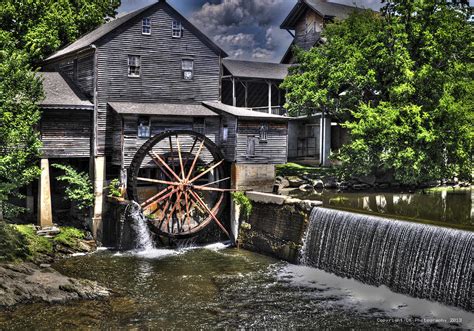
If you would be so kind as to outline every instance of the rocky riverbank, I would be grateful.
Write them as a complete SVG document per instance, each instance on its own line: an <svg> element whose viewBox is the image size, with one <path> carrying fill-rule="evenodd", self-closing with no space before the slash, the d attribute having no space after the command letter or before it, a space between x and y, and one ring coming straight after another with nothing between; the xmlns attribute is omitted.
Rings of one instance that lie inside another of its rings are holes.
<svg viewBox="0 0 474 331"><path fill-rule="evenodd" d="M17 304L24 303L44 302L51 303L63 303L70 300L81 299L97 299L109 296L111 291L92 281L67 277L61 274L47 265L39 266L32 263L24 262L25 263L7 264L0 265L0 307L12 306Z"/></svg>
<svg viewBox="0 0 474 331"><path fill-rule="evenodd" d="M45 229L38 229L32 225L14 225L1 222L0 231L0 308L26 303L44 302L51 303L62 303L70 300L81 299L96 299L108 296L110 291L94 282L87 280L66 277L50 267L50 264L60 259L66 258L75 253L88 253L96 250L95 242L83 231L69 227Z"/></svg>

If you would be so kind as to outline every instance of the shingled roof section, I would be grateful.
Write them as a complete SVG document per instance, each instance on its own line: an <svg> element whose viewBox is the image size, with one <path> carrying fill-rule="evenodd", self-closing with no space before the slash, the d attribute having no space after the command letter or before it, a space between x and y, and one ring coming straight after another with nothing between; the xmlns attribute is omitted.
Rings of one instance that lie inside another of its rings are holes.
<svg viewBox="0 0 474 331"><path fill-rule="evenodd" d="M235 77L257 79L282 80L288 75L288 68L291 66L287 64L275 63L261 62L249 61L245 61L232 59L223 59L223 64L226 69Z"/></svg>
<svg viewBox="0 0 474 331"><path fill-rule="evenodd" d="M70 109L93 109L93 105L80 91L68 78L63 76L57 72L39 72L38 75L43 83L43 88L45 96L45 99L39 103L41 108Z"/></svg>
<svg viewBox="0 0 474 331"><path fill-rule="evenodd" d="M204 101L203 104L207 107L216 112L220 114L224 113L230 115L240 118L253 119L271 119L279 121L288 121L288 117L266 113L251 110L251 109L247 108L230 106L216 101Z"/></svg>
<svg viewBox="0 0 474 331"><path fill-rule="evenodd" d="M162 6L171 12L180 19L183 25L191 31L196 34L212 49L217 53L225 57L227 54L201 31L192 24L183 16L173 8L164 0L160 0L152 4L117 18L100 26L94 30L86 34L71 44L59 50L50 56L45 61L47 62L61 57L65 55L91 47L91 45L117 28L155 6Z"/></svg>
<svg viewBox="0 0 474 331"><path fill-rule="evenodd" d="M132 114L143 115L189 116L204 117L219 116L201 104L180 104L158 103L143 103L121 102L109 102L108 104L118 113L122 115Z"/></svg>
<svg viewBox="0 0 474 331"><path fill-rule="evenodd" d="M364 8L349 6L337 3L330 2L323 0L299 0L297 4L293 8L280 26L280 28L285 29L294 30L297 22L302 14L303 14L308 7L315 11L318 14L323 17L328 17L340 19L344 19L348 17L352 12L356 11L365 10Z"/></svg>

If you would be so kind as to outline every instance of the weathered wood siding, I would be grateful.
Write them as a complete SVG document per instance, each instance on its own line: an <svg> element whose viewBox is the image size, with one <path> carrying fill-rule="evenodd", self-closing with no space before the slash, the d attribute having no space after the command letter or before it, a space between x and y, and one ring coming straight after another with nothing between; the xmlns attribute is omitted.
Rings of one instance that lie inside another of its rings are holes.
<svg viewBox="0 0 474 331"><path fill-rule="evenodd" d="M46 69L51 70L55 70L64 73L70 80L76 84L83 94L92 99L94 88L94 52L88 52L88 53L76 55L71 57L66 58L50 64L46 66Z"/></svg>
<svg viewBox="0 0 474 331"><path fill-rule="evenodd" d="M50 158L69 158L90 157L91 145L92 117L92 111L82 110L43 110L40 126L41 138L43 145L41 150L42 156Z"/></svg>
<svg viewBox="0 0 474 331"><path fill-rule="evenodd" d="M225 115L221 115L221 127L227 124L228 130L228 136L226 141L222 141L222 131L220 134L220 147L226 161L233 162L235 161L235 151L237 135L237 118L233 116Z"/></svg>
<svg viewBox="0 0 474 331"><path fill-rule="evenodd" d="M239 120L237 128L236 149L236 155L235 159L237 163L258 164L258 163L267 164L282 164L287 162L287 135L288 131L287 127L287 123L268 123L268 127L267 142L258 141L259 133L259 129L262 123L261 121L249 121ZM247 155L247 146L249 137L254 137L258 140L255 146L255 155L253 156Z"/></svg>
<svg viewBox="0 0 474 331"><path fill-rule="evenodd" d="M120 164L120 160L114 156L113 160L113 164L122 166L128 168L138 149L146 142L148 138L140 138L137 136L138 130L138 116L128 115L123 117L123 139L120 147L115 145L115 151L120 150L123 155L123 164ZM195 127L197 122L191 117L162 117L154 116L150 118L151 122L151 136L167 131L174 130L193 130L199 132L201 131ZM219 143L219 118L206 118L204 123L204 133L209 139L217 144ZM182 152L184 153L190 150L193 141L187 141L181 140ZM145 159L144 164L149 163L153 164L150 159ZM176 149L177 143L173 138L173 145ZM167 151L156 150L160 154ZM167 143L165 148L168 148Z"/></svg>
<svg viewBox="0 0 474 331"><path fill-rule="evenodd" d="M187 29L183 21L183 38L172 38L172 20L171 13L164 7L152 8L115 30L98 43L97 54L98 79L97 84L98 93L97 106L97 145L99 154L109 153L113 140L112 126L107 123L107 102L115 101L132 102L160 102L195 103L205 100L218 100L220 92L220 57L215 53L195 35ZM141 55L141 77L128 77L128 55ZM181 59L194 59L194 79L190 81L182 80ZM142 35L142 21L143 17L150 17L152 28L151 35Z"/></svg>
<svg viewBox="0 0 474 331"><path fill-rule="evenodd" d="M305 14L301 18L299 22L297 23L295 31L295 44L300 47L308 51L318 40L323 27L323 18L311 10L306 10Z"/></svg>

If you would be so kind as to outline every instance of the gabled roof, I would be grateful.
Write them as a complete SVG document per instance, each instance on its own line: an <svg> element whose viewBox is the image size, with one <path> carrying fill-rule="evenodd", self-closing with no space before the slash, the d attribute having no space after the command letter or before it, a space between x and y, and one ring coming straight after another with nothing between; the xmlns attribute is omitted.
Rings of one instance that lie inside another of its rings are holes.
<svg viewBox="0 0 474 331"><path fill-rule="evenodd" d="M198 29L177 11L173 8L164 0L160 0L160 1L117 18L100 26L94 30L84 35L74 42L56 52L47 58L45 61L50 61L75 52L78 51L89 48L96 42L116 29L126 23L148 10L156 9L160 7L166 8L168 10L181 21L182 25L187 28L195 34L216 53L225 57L227 54L209 38L202 32Z"/></svg>
<svg viewBox="0 0 474 331"><path fill-rule="evenodd" d="M361 8L330 2L323 0L299 0L288 15L280 26L280 28L285 29L294 30L296 25L300 18L308 8L312 10L322 17L329 18L333 18L344 19L348 17L351 12L365 9Z"/></svg>
<svg viewBox="0 0 474 331"><path fill-rule="evenodd" d="M219 116L201 104L181 104L159 103L147 103L125 102L109 102L108 104L119 114L125 115L129 114L148 115L177 116L200 116L198 117Z"/></svg>
<svg viewBox="0 0 474 331"><path fill-rule="evenodd" d="M203 104L212 110L220 114L224 113L230 115L240 118L249 119L260 119L269 120L284 121L288 121L288 117L254 111L248 108L230 106L216 101L204 101Z"/></svg>
<svg viewBox="0 0 474 331"><path fill-rule="evenodd" d="M69 79L57 72L39 72L38 75L43 83L43 88L45 96L45 99L39 103L41 108L54 109L93 109L93 105L79 90Z"/></svg>
<svg viewBox="0 0 474 331"><path fill-rule="evenodd" d="M242 78L262 79L279 80L283 80L288 74L288 68L291 66L287 64L276 63L262 62L246 61L230 59L226 58L227 59L223 59L223 64L225 68L229 71L232 76Z"/></svg>

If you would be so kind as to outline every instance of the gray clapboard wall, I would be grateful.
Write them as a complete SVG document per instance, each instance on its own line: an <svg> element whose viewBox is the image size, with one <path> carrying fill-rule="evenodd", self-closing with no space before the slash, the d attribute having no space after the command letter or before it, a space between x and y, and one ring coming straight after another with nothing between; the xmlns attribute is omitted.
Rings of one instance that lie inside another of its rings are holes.
<svg viewBox="0 0 474 331"><path fill-rule="evenodd" d="M115 30L101 40L97 46L97 68L98 72L97 89L98 93L97 104L97 139L98 153L110 153L113 142L113 126L107 121L112 117L107 115L108 110L107 103L112 101L133 102L197 103L203 100L218 100L220 93L220 57L195 35L183 25L183 38L172 38L172 13L165 7L153 7ZM128 77L128 55L141 55L141 72L140 77ZM181 59L194 59L194 79L189 81L182 80ZM149 17L151 21L151 35L142 35L142 21L143 17Z"/></svg>
<svg viewBox="0 0 474 331"><path fill-rule="evenodd" d="M53 158L69 158L90 157L91 143L92 111L88 110L44 110L42 116L40 124L41 138L43 145L41 151L42 157Z"/></svg>
<svg viewBox="0 0 474 331"><path fill-rule="evenodd" d="M235 153L236 153L235 160L237 163L248 164L284 164L287 160L287 123L277 123L267 122L268 126L267 140L264 142L258 139L259 135L259 131L262 121L248 121L239 119L237 129ZM255 155L248 155L248 148L249 137L255 138Z"/></svg>

